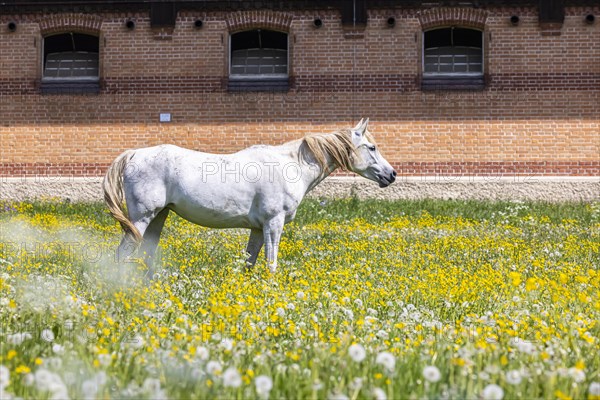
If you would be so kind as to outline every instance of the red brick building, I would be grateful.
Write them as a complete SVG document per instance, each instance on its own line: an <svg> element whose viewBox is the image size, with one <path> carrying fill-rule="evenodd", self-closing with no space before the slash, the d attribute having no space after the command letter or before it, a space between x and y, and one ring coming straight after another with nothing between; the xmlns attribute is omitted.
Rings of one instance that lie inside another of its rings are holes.
<svg viewBox="0 0 600 400"><path fill-rule="evenodd" d="M600 7L597 1L553 0L528 1L488 0L458 1L314 0L264 1L55 1L16 0L0 3L0 176L99 176L122 150L168 142L208 152L230 152L258 143L279 143L313 132L325 132L355 124L360 117L371 117L372 129L384 155L403 175L520 176L600 176Z"/></svg>

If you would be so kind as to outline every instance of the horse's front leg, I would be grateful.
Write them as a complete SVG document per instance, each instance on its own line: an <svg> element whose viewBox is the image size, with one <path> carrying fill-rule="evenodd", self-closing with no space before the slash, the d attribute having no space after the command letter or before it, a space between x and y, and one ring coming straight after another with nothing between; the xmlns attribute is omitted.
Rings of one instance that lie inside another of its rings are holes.
<svg viewBox="0 0 600 400"><path fill-rule="evenodd" d="M251 229L250 237L246 249L246 253L248 254L248 258L246 260L246 269L252 268L255 264L259 253L262 247L264 242L264 238L263 231L259 229Z"/></svg>
<svg viewBox="0 0 600 400"><path fill-rule="evenodd" d="M275 217L266 222L263 227L263 231L265 250L265 254L270 271L274 273L277 267L277 254L285 219L283 214Z"/></svg>

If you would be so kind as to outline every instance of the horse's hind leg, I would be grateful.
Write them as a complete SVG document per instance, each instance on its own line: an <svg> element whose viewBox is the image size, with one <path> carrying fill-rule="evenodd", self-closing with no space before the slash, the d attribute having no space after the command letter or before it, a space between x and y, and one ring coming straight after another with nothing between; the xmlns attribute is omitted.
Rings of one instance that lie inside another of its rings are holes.
<svg viewBox="0 0 600 400"><path fill-rule="evenodd" d="M155 258L155 255L160 238L161 233L169 213L169 209L165 208L157 214L155 218L150 222L143 235L143 241L140 250L140 255L144 257L145 262L148 268L147 276L152 277L154 274L154 270L153 266Z"/></svg>
<svg viewBox="0 0 600 400"><path fill-rule="evenodd" d="M252 268L255 264L259 253L262 247L264 242L264 238L263 231L259 229L251 229L250 237L246 249L246 253L248 254L248 258L246 260L246 268L248 269Z"/></svg>

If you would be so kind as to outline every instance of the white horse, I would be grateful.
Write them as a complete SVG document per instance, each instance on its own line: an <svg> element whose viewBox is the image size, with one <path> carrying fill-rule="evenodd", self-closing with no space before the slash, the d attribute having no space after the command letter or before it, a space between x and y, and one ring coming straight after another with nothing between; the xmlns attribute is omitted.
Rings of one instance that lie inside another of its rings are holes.
<svg viewBox="0 0 600 400"><path fill-rule="evenodd" d="M352 129L345 129L329 134L315 134L277 146L253 146L233 154L210 154L167 145L125 151L110 165L103 182L104 196L109 209L126 233L117 251L118 261L124 261L138 252L144 256L151 276L153 259L164 223L170 210L193 223L212 228L247 228L251 230L246 250L248 254L247 263L248 268L253 266L263 245L270 270L276 271L278 247L284 225L294 219L297 208L306 194L338 167L354 172L385 187L395 181L396 171L380 154L368 130L368 120L362 120ZM123 203L127 206L127 217Z"/></svg>

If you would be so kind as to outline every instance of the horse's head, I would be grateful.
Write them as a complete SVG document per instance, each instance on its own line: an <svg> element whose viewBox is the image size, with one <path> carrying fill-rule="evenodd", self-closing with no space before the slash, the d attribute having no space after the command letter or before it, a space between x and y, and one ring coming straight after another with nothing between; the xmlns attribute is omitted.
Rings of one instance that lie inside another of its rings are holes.
<svg viewBox="0 0 600 400"><path fill-rule="evenodd" d="M386 187L395 181L397 173L387 160L384 159L374 141L368 130L368 126L369 118L362 120L351 130L352 140L355 147L355 156L352 160L352 171L366 178L379 183L380 188Z"/></svg>

